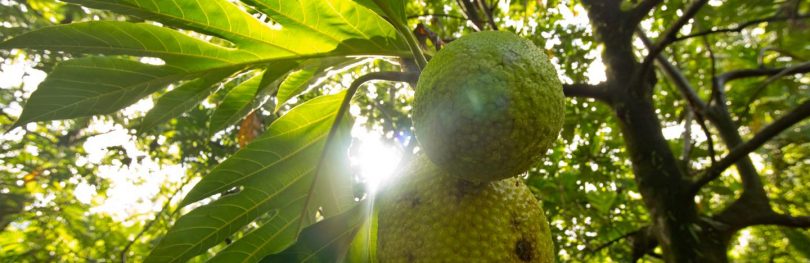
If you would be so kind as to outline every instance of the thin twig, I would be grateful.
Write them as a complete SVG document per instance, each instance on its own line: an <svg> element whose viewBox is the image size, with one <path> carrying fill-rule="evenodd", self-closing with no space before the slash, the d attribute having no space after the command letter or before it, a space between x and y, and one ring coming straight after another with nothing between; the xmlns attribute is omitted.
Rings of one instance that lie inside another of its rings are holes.
<svg viewBox="0 0 810 263"><path fill-rule="evenodd" d="M659 65L667 76L675 82L676 86L684 98L693 110L700 115L705 111L706 105L703 101L691 87L688 80L681 74L679 70L666 59L662 54L658 53L655 58ZM651 41L646 36L640 29L637 31L637 35L648 48L652 45Z"/></svg>
<svg viewBox="0 0 810 263"><path fill-rule="evenodd" d="M605 243L595 248L590 251L590 254L594 254L605 248L606 248L618 241L622 240L638 233L642 231L643 229L644 228L629 232L616 238Z"/></svg>
<svg viewBox="0 0 810 263"><path fill-rule="evenodd" d="M693 185L692 192L695 193L701 188L710 182L718 178L722 172L735 163L763 145L771 139L792 126L810 116L810 100L803 103L784 116L770 124L755 135L748 141L733 148L726 156L706 170L704 175L697 180Z"/></svg>
<svg viewBox="0 0 810 263"><path fill-rule="evenodd" d="M718 75L718 81L721 87L726 83L733 80L744 78L766 76L770 76L781 72L787 68L758 68L756 69L749 69L737 70L728 72ZM804 73L810 72L810 65L800 65L792 68L787 74Z"/></svg>
<svg viewBox="0 0 810 263"><path fill-rule="evenodd" d="M675 41L678 33L682 27L686 25L709 0L697 0L690 5L679 19L669 28L663 34L658 43L653 46L648 54L644 59L642 63L642 72L640 76L642 80L646 74L651 70L651 64L655 59L667 46Z"/></svg>
<svg viewBox="0 0 810 263"><path fill-rule="evenodd" d="M703 41L710 58L711 66L711 94L707 103L706 103L710 108L713 102L715 102L715 97L722 93L717 78L716 58L711 45L707 37L703 36ZM697 119L699 124L707 139L708 147L708 152L712 166L716 163L716 156L714 148L714 143L710 132L705 122L705 118L702 114L698 114Z"/></svg>
<svg viewBox="0 0 810 263"><path fill-rule="evenodd" d="M471 23L473 24L475 31L480 31L484 30L482 20L478 17L478 13L473 5L472 0L456 0L456 2L462 10L462 12Z"/></svg>
<svg viewBox="0 0 810 263"><path fill-rule="evenodd" d="M121 261L122 263L126 263L127 254L129 250L140 238L143 235L158 221L160 220L160 216L168 210L175 196L190 182L193 177L189 176L168 198L159 212L156 214L154 219L145 224L143 228L138 232L134 238L127 243L120 253Z"/></svg>
<svg viewBox="0 0 810 263"><path fill-rule="evenodd" d="M810 18L810 14L804 14L794 17L777 17L777 16L765 18L757 19L749 21L742 23L735 27L720 29L713 30L709 30L691 34L684 36L679 37L674 40L675 42L685 40L691 38L703 36L711 34L719 33L723 33L740 32L744 29L751 26L766 22L775 22L788 20L795 19L803 19Z"/></svg>
<svg viewBox="0 0 810 263"><path fill-rule="evenodd" d="M745 106L745 109L741 112L748 113L750 109L751 104L756 100L759 95L766 87L774 82L779 79L789 74L798 68L810 66L810 62L805 62L798 65L786 68L776 74L772 75L755 88Z"/></svg>
<svg viewBox="0 0 810 263"><path fill-rule="evenodd" d="M466 18L461 16L446 14L435 14L423 13L425 14L417 15L412 15L407 17L407 19L413 19L425 17L441 17L452 18L457 19L466 20Z"/></svg>
<svg viewBox="0 0 810 263"><path fill-rule="evenodd" d="M629 14L631 18L633 23L637 23L643 19L647 14L664 0L646 0L636 5L636 7L631 10Z"/></svg>
<svg viewBox="0 0 810 263"><path fill-rule="evenodd" d="M576 83L572 84L563 84L563 91L566 97L577 97L592 98L600 101L607 102L610 100L608 95L603 84L599 84L595 85L580 83Z"/></svg>
<svg viewBox="0 0 810 263"><path fill-rule="evenodd" d="M493 5L491 8L486 2L486 0L478 0L478 3L483 11L487 18L487 22L492 29L496 31L498 30L498 26L495 24L494 19L493 12L495 8L498 5Z"/></svg>

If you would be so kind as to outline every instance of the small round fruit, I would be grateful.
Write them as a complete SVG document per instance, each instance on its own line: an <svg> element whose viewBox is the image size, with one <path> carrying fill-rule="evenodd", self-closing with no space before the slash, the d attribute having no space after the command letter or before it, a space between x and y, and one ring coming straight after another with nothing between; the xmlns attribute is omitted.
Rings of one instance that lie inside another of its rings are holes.
<svg viewBox="0 0 810 263"><path fill-rule="evenodd" d="M529 41L509 32L488 31L469 34L450 43L434 56L421 73L414 100L414 124L416 136L422 148L433 162L453 175L474 181L483 182L507 178L525 172L543 155L556 139L564 121L564 97L561 84L553 67L544 52Z"/></svg>

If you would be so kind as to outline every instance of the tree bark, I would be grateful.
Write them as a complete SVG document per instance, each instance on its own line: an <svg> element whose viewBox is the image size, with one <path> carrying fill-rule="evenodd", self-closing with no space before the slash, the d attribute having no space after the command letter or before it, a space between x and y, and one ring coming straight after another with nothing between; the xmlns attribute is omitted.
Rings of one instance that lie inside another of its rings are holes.
<svg viewBox="0 0 810 263"><path fill-rule="evenodd" d="M650 233L663 252L663 259L667 262L729 262L726 253L729 240L733 233L727 225L699 216L690 188L691 181L682 170L663 135L660 122L656 113L652 97L652 92L657 81L654 74L644 74L645 70L634 54L631 43L639 15L629 16L619 8L620 1L612 0L584 0L598 40L604 44L603 60L607 67L607 80L604 85L608 98L604 100L614 111L620 124L621 130L631 161L636 183L652 221ZM650 251L634 251L634 258L650 253ZM649 245L639 247L651 249Z"/></svg>

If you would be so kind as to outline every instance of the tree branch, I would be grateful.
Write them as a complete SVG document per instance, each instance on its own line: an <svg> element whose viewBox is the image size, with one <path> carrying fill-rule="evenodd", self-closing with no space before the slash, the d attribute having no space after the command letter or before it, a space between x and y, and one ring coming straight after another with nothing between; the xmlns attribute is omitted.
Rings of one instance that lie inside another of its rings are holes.
<svg viewBox="0 0 810 263"><path fill-rule="evenodd" d="M727 72L722 74L717 77L721 87L727 82L738 79L752 77L769 76L779 74L790 67L785 68L769 68L749 69L739 70ZM792 67L790 71L786 72L786 74L804 73L810 72L810 66L806 62L797 66Z"/></svg>
<svg viewBox="0 0 810 263"><path fill-rule="evenodd" d="M787 114L769 125L763 129L748 141L733 148L725 157L709 168L708 168L703 177L699 178L693 185L692 192L695 193L701 188L713 180L717 179L723 171L755 150L786 129L810 116L810 100L803 103Z"/></svg>
<svg viewBox="0 0 810 263"><path fill-rule="evenodd" d="M563 91L566 97L575 97L592 98L604 102L609 102L609 96L603 84L594 85L581 83L576 83L572 84L563 84Z"/></svg>
<svg viewBox="0 0 810 263"><path fill-rule="evenodd" d="M644 257L645 255L653 253L653 251L658 245L658 241L656 238L652 227L648 226L638 230L632 233L634 234L627 238L630 240L632 248L631 256L632 258L630 262L636 262L640 259Z"/></svg>
<svg viewBox="0 0 810 263"><path fill-rule="evenodd" d="M662 0L644 0L633 8L629 13L630 19L630 23L637 24L646 17L648 13L652 10L658 5L664 1Z"/></svg>
<svg viewBox="0 0 810 263"><path fill-rule="evenodd" d="M594 254L600 251L601 250L606 248L615 243L619 241L627 238L634 235L637 235L646 229L648 227L643 227L643 228L629 232L616 238L609 241L595 248L590 250L590 254Z"/></svg>
<svg viewBox="0 0 810 263"><path fill-rule="evenodd" d="M660 68L662 68L665 74L672 80L687 102L696 113L701 114L706 108L706 104L701 100L697 94L691 87L691 85L683 74L660 53L654 56ZM651 40L639 29L637 31L637 35L648 48L651 48L652 44Z"/></svg>
<svg viewBox="0 0 810 263"><path fill-rule="evenodd" d="M771 17L752 20L742 23L735 27L720 29L713 30L709 30L691 34L684 36L678 37L673 41L675 42L697 37L718 33L723 33L740 32L744 29L751 26L766 22L775 22L788 20L793 19L803 19L810 18L810 14L804 14L794 17L779 17L775 16Z"/></svg>
<svg viewBox="0 0 810 263"><path fill-rule="evenodd" d="M496 5L493 5L491 8L486 2L486 0L479 0L477 1L486 17L487 17L487 22L492 29L496 31L498 30L498 26L496 24L494 20L493 12Z"/></svg>
<svg viewBox="0 0 810 263"><path fill-rule="evenodd" d="M480 31L484 30L484 26L483 22L479 16L477 11L472 0L456 0L457 3L462 10L462 13L466 16L469 21L471 21L474 26L475 31Z"/></svg>
<svg viewBox="0 0 810 263"><path fill-rule="evenodd" d="M170 207L172 201L180 192L194 177L190 176L182 182L168 198L159 212L155 214L155 218L150 221L144 225L142 229L138 232L134 238L127 243L120 253L121 261L123 263L125 263L127 259L127 255L131 246L135 244L156 222L160 220L160 216L166 212Z"/></svg>
<svg viewBox="0 0 810 263"><path fill-rule="evenodd" d="M650 71L650 65L653 61L667 46L675 41L678 33L683 26L686 25L708 1L709 0L697 0L689 6L681 17L668 29L663 34L658 43L651 48L649 53L642 62L642 74L640 75L642 78Z"/></svg>
<svg viewBox="0 0 810 263"><path fill-rule="evenodd" d="M750 97L743 112L748 112L751 103L753 103L761 92L769 85L775 81L789 74L797 68L810 67L810 62L805 62L798 65L786 68L783 70L773 75L768 78L755 88Z"/></svg>
<svg viewBox="0 0 810 263"><path fill-rule="evenodd" d="M765 225L777 225L791 227L806 228L810 228L810 216L798 216L796 217L784 214L773 213L772 215L757 220L754 224Z"/></svg>
<svg viewBox="0 0 810 263"><path fill-rule="evenodd" d="M411 15L406 18L409 19L413 19L425 17L443 17L457 19L466 20L466 18L465 17L447 14L437 14L423 13L425 14L417 15Z"/></svg>

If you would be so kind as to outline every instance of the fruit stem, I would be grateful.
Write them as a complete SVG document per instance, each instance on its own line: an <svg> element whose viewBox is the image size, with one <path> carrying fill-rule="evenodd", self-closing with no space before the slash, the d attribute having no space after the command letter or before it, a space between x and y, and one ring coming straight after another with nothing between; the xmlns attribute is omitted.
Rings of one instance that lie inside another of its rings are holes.
<svg viewBox="0 0 810 263"><path fill-rule="evenodd" d="M407 22L399 20L396 15L390 7L389 4L384 3L380 0L374 0L378 7L384 12L387 17L388 22L393 25L400 35L404 37L406 41L420 71L427 65L427 60L420 47L417 42L415 37L407 26Z"/></svg>

